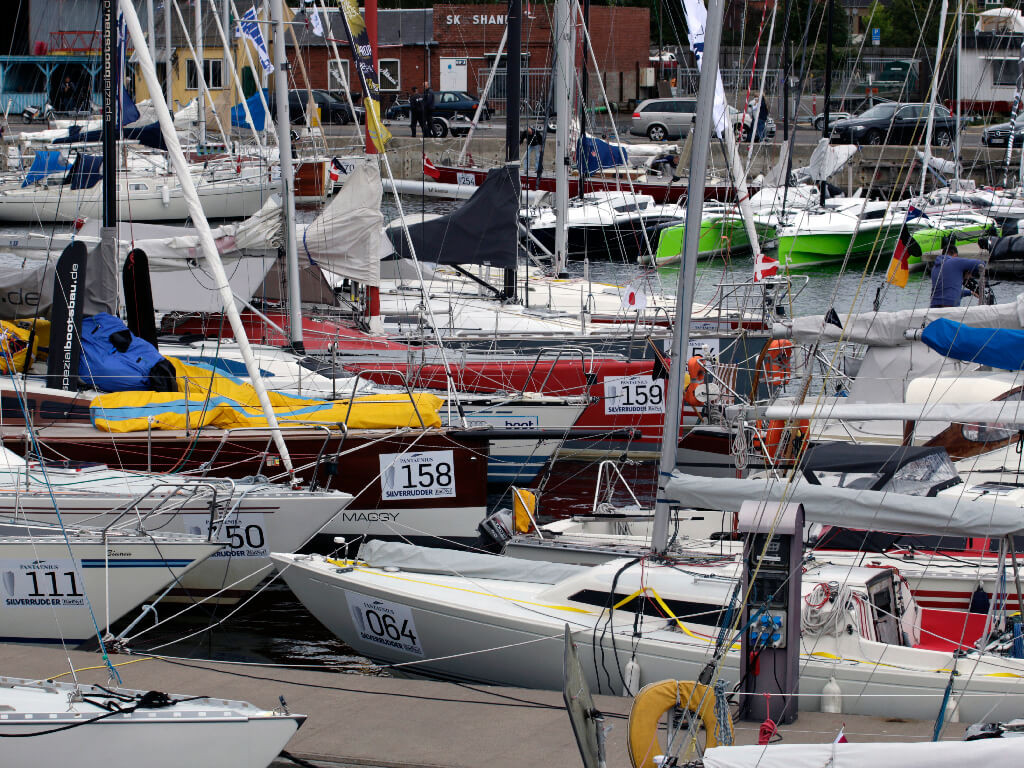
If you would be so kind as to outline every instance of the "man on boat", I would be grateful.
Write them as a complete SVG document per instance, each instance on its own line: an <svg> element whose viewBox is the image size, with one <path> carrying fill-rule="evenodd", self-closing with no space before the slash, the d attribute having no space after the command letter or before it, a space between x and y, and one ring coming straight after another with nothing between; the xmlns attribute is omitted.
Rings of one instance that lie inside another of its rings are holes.
<svg viewBox="0 0 1024 768"><path fill-rule="evenodd" d="M932 285L930 308L959 307L962 299L976 294L964 284L970 279L980 277L985 262L977 259L959 258L956 246L951 243L944 248L932 265L931 276Z"/></svg>
<svg viewBox="0 0 1024 768"><path fill-rule="evenodd" d="M421 97L416 86L412 86L409 102L411 137L416 138L417 125L424 125L423 120L423 106ZM424 136L429 136L429 132L424 126Z"/></svg>

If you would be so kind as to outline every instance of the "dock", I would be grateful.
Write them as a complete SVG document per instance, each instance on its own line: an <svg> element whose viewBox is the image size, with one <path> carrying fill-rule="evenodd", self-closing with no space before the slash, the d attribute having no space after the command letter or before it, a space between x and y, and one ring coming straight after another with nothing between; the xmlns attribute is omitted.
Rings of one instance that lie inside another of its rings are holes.
<svg viewBox="0 0 1024 768"><path fill-rule="evenodd" d="M123 677L123 687L245 700L269 710L278 706L278 697L283 695L291 712L308 714L308 720L288 745L287 753L316 766L375 766L382 768L515 768L545 765L582 766L573 733L559 692L451 683L427 680L323 671L316 669L133 655L114 655L110 657ZM831 743L842 728L849 742L931 740L933 722L803 711L795 723L778 728L784 742ZM28 678L70 680L68 656L82 682L110 685L102 658L96 653L73 651L67 656L60 648L0 644L0 674ZM630 698L596 695L594 704L606 715L608 766L614 768L630 766L625 744ZM738 744L757 744L759 723L737 722L734 728ZM944 739L961 740L966 725L948 722L942 733ZM282 756L274 766L295 766L294 762Z"/></svg>

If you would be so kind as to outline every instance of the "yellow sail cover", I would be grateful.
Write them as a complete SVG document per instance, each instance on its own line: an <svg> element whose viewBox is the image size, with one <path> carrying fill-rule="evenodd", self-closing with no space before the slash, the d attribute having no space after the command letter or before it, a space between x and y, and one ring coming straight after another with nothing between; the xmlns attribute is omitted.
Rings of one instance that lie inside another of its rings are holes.
<svg viewBox="0 0 1024 768"><path fill-rule="evenodd" d="M153 430L180 430L211 426L224 429L268 426L254 388L249 383L225 374L205 364L187 364L175 358L168 358L176 369L179 392L129 391L99 395L90 403L90 417L95 428L108 432L119 433ZM267 391L280 426L335 426L345 423L349 429L386 429L421 426L420 416L425 427L441 427L441 420L438 411L443 402L438 396L428 393L414 393L415 406L406 393L388 393L355 398L349 411L349 400L328 401L304 398L279 392Z"/></svg>

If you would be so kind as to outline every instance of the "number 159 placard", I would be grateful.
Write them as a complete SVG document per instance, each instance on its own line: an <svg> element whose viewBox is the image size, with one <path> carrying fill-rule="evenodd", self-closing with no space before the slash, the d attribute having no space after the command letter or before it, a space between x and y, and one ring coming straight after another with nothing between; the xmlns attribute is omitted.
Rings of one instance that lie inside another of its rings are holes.
<svg viewBox="0 0 1024 768"><path fill-rule="evenodd" d="M394 500L440 497L455 497L456 490L453 450L443 450L411 453L380 454L382 500Z"/></svg>

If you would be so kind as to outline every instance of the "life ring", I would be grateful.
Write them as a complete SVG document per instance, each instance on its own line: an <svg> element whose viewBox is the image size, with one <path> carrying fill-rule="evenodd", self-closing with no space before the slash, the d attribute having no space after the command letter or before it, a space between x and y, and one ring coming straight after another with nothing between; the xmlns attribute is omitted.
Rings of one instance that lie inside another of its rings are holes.
<svg viewBox="0 0 1024 768"><path fill-rule="evenodd" d="M704 364L704 358L700 355L693 355L687 362L687 372L689 380L684 389L684 402L689 405L696 408L702 408L705 403L704 393L698 392L704 383L706 370Z"/></svg>
<svg viewBox="0 0 1024 768"><path fill-rule="evenodd" d="M771 420L765 429L763 421L758 420L757 427L753 441L755 447L763 449L768 456L774 459L782 452L780 449L792 442L793 434L790 435L790 439L786 441L787 422L783 420ZM790 429L799 433L801 439L806 440L809 434L809 420L804 419L799 421Z"/></svg>
<svg viewBox="0 0 1024 768"><path fill-rule="evenodd" d="M706 731L706 744L708 748L719 746L720 742L715 711L716 697L711 687L691 681L666 680L644 686L635 697L628 720L628 751L633 768L656 768L654 756L663 753L657 739L659 722L669 709L678 706L700 716ZM733 729L731 716L727 722L730 735Z"/></svg>
<svg viewBox="0 0 1024 768"><path fill-rule="evenodd" d="M774 386L782 386L789 382L791 373L792 342L787 339L772 341L768 346L764 361L766 379L768 383Z"/></svg>

